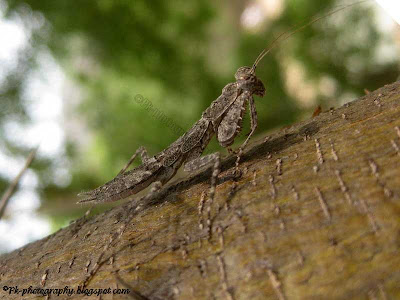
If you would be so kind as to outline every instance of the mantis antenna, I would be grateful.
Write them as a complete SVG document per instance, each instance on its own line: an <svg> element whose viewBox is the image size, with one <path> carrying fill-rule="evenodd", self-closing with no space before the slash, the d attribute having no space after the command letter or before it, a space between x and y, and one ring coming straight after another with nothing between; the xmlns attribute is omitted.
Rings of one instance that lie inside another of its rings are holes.
<svg viewBox="0 0 400 300"><path fill-rule="evenodd" d="M255 73L255 70L258 64L264 57L266 55L274 48L280 43L277 43L281 40L282 42L288 39L288 38L296 33L301 30L320 20L330 16L340 11L352 6L365 2L370 1L368 0L365 0L357 2L344 6L343 8L343 6L328 13L319 17L315 18L303 25L299 24L293 26L290 30L285 32L281 34L276 38L275 38L269 46L262 51L256 59L250 71L250 73ZM283 40L280 39L283 38Z"/></svg>

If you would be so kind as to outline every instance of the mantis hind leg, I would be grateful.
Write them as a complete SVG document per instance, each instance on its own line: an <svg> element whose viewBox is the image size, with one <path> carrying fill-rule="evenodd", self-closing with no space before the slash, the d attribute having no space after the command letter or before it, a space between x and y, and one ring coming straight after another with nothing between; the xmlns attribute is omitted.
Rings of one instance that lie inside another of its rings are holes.
<svg viewBox="0 0 400 300"><path fill-rule="evenodd" d="M126 165L121 170L118 174L117 176L118 176L124 173L132 163L139 153L141 156L142 163L146 163L149 159L149 157L146 149L144 146L140 146L132 156Z"/></svg>
<svg viewBox="0 0 400 300"><path fill-rule="evenodd" d="M139 199L137 206L135 207L135 211L137 211L141 209L150 201L158 195L163 185L161 181L156 181L151 184L151 187L149 191L146 195Z"/></svg>

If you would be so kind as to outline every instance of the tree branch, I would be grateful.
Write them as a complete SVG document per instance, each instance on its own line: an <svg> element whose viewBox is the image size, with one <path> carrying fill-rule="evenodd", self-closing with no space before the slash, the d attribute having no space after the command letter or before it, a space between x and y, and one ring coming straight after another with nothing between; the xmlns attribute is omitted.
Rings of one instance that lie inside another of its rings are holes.
<svg viewBox="0 0 400 300"><path fill-rule="evenodd" d="M59 288L74 288L86 281L88 288L124 288L128 285L135 291L130 296L151 299L349 299L360 298L383 299L396 298L400 293L399 250L400 214L400 82L395 82L337 109L322 113L314 118L291 126L254 143L244 155L241 165L242 177L236 180L231 176L235 158L229 157L223 161L214 203L209 203L207 196L211 171L202 172L168 188L156 200L139 210L134 209L132 203L125 203L109 211L91 218L85 217L46 238L0 257L0 279L4 286ZM0 299L20 299L20 295L14 295L2 290ZM115 294L113 299L128 299ZM27 295L25 299L32 299L35 295ZM111 299L111 295L105 295L102 299ZM75 295L75 299L81 299L83 295Z"/></svg>
<svg viewBox="0 0 400 300"><path fill-rule="evenodd" d="M15 178L10 184L8 188L3 195L0 201L0 219L1 219L4 213L6 207L9 201L9 200L14 193L16 188L18 185L23 175L29 167L33 161L35 156L38 149L38 147L31 151L26 161L24 166L20 171L18 175Z"/></svg>

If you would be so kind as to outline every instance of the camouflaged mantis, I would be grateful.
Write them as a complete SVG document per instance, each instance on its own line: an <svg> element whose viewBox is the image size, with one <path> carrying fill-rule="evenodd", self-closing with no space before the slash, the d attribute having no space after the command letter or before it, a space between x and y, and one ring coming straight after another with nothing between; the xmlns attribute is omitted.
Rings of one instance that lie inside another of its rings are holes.
<svg viewBox="0 0 400 300"><path fill-rule="evenodd" d="M274 40L269 48L265 48L257 58L252 67L240 67L235 74L236 82L227 84L223 89L221 94L202 114L201 118L184 134L164 150L152 157L149 157L145 148L141 146L131 158L127 164L114 179L95 189L87 192L83 192L78 195L81 199L78 203L96 203L116 201L137 193L154 183L153 191L157 191L175 175L183 163L185 171L191 171L209 165L213 166L211 184L210 199L214 196L220 161L218 153L200 157L214 134L222 147L230 146L242 128L242 120L248 104L250 109L251 125L251 131L244 143L240 147L237 155L236 166L237 170L243 150L257 127L257 114L253 95L263 97L265 93L265 87L261 80L257 78L255 71L258 64L266 54L273 49L281 38L286 39L297 32L310 25L341 10L366 1L360 1L340 8L312 20L304 25L294 27L291 31L283 33ZM143 164L129 171L126 171L139 153Z"/></svg>

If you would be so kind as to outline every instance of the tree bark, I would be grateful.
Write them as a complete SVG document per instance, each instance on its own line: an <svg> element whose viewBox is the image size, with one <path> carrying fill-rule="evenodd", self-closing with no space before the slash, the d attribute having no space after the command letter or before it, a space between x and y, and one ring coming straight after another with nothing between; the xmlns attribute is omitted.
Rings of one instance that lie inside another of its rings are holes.
<svg viewBox="0 0 400 300"><path fill-rule="evenodd" d="M3 287L33 288L37 287L62 289L66 286L77 291L78 285L86 284L88 289L130 288L130 295L104 294L101 299L392 299L400 297L400 149L400 81L377 90L338 109L322 113L314 118L281 130L253 144L245 154L240 165L242 175L239 179L232 175L234 156L223 160L214 202L210 203L205 195L209 189L210 171L201 172L167 188L161 195L136 211L131 201L94 217L84 217L67 227L43 239L0 257L1 299L21 299L21 293L17 295ZM49 297L59 299L81 299L84 295L64 295ZM22 299L33 299L38 295L26 294Z"/></svg>

